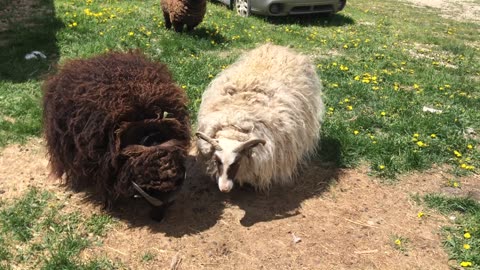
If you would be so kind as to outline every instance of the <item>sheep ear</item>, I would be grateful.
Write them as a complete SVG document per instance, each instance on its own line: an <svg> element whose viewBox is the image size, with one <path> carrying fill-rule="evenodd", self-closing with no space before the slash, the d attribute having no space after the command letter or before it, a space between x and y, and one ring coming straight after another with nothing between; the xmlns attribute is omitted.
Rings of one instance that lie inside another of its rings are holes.
<svg viewBox="0 0 480 270"><path fill-rule="evenodd" d="M234 153L242 153L251 149L259 145L260 144L265 145L266 143L266 141L262 139L252 139L250 140L245 142L233 150Z"/></svg>

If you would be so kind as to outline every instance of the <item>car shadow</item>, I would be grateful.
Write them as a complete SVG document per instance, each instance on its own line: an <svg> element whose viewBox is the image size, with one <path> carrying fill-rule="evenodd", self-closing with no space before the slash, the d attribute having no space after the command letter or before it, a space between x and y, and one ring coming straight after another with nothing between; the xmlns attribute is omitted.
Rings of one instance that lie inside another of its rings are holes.
<svg viewBox="0 0 480 270"><path fill-rule="evenodd" d="M56 32L62 27L62 23L55 17L54 0L4 0L0 9L0 80L14 82L16 83L38 78L48 72L51 66L57 63L59 58L59 49L56 42ZM33 55L33 59L27 60L25 56L34 51L38 51L45 55L45 59L39 54Z"/></svg>
<svg viewBox="0 0 480 270"><path fill-rule="evenodd" d="M348 16L341 13L331 14L324 14L320 13L320 14L291 15L287 16L272 17L265 17L264 20L269 23L277 25L289 24L297 24L303 26L312 26L331 27L335 27L355 24L355 20Z"/></svg>

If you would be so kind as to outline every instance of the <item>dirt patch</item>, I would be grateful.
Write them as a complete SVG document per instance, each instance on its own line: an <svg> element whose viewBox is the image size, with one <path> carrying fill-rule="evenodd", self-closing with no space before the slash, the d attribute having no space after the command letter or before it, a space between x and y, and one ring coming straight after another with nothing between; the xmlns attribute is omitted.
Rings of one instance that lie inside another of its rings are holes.
<svg viewBox="0 0 480 270"><path fill-rule="evenodd" d="M432 64L454 69L458 69L458 66L451 63L456 56L452 53L439 49L437 45L425 44L414 43L413 48L408 50L411 57L419 59L428 59L432 61Z"/></svg>
<svg viewBox="0 0 480 270"><path fill-rule="evenodd" d="M478 0L467 0L463 1L459 0L431 0L427 1L417 0L405 0L417 6L433 8L439 10L442 17L468 22L480 23L480 5Z"/></svg>
<svg viewBox="0 0 480 270"><path fill-rule="evenodd" d="M368 176L365 169L351 170L339 170L325 167L315 162L302 174L301 183L293 187L275 188L268 194L258 194L247 188L237 188L230 194L221 194L213 183L201 174L201 170L192 158L189 162L189 180L164 220L159 223L153 222L148 218L146 205L141 201L126 201L119 204L118 209L111 213L119 219L117 226L109 231L101 246L91 248L84 251L81 257L88 258L105 255L129 269L170 269L170 265L176 265L177 269L449 269L449 261L441 242L441 227L450 222L447 218L417 204L411 195L445 191L445 184L451 176L438 167L427 172L407 175L395 184L384 184ZM47 163L42 141L37 138L24 146L13 145L6 148L0 154L0 199L17 197L32 185L49 190L69 202L67 208L89 213L102 211L98 205L87 200L84 193L73 193L52 180L48 180ZM461 179L461 194L480 192L479 176ZM398 237L408 239L402 252L395 248L394 240ZM418 211L424 211L425 217L417 218Z"/></svg>

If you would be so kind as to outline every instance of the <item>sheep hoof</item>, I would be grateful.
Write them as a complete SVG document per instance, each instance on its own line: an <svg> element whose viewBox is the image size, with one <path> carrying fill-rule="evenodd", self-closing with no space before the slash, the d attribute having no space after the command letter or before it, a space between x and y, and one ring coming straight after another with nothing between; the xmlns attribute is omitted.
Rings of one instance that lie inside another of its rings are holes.
<svg viewBox="0 0 480 270"><path fill-rule="evenodd" d="M164 218L167 210L174 202L173 201L167 203L162 206L158 207L153 206L151 207L150 216L151 219L157 222L161 222Z"/></svg>

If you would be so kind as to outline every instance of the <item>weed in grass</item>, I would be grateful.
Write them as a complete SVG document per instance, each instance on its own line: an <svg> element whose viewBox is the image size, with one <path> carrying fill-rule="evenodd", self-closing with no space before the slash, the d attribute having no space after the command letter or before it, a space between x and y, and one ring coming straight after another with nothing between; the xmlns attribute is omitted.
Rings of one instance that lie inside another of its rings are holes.
<svg viewBox="0 0 480 270"><path fill-rule="evenodd" d="M3 209L0 212L0 221L2 232L11 232L16 239L22 242L28 242L33 236L33 232L35 223L42 215L47 202L51 194L45 192L41 192L36 189L31 189L26 195L9 208Z"/></svg>
<svg viewBox="0 0 480 270"><path fill-rule="evenodd" d="M63 204L55 199L53 194L35 189L31 189L20 198L12 202L3 202L0 206L0 266L21 268L34 265L36 269L100 269L115 269L114 264L105 258L97 258L84 262L79 259L78 254L93 243L89 235L93 234L99 237L104 236L108 229L108 225L114 223L111 218L100 215L93 215L87 218L76 212L62 213Z"/></svg>
<svg viewBox="0 0 480 270"><path fill-rule="evenodd" d="M471 269L480 269L480 204L475 200L468 198L451 198L433 194L424 196L423 200L427 206L438 210L444 214L454 214L459 216L455 220L455 224L451 226L447 226L443 228L445 237L444 243L449 251L451 258L457 261L457 265L463 267Z"/></svg>
<svg viewBox="0 0 480 270"><path fill-rule="evenodd" d="M144 263L152 261L154 259L155 259L156 256L157 255L150 251L146 251L142 257L142 262L144 262Z"/></svg>
<svg viewBox="0 0 480 270"><path fill-rule="evenodd" d="M90 218L86 220L85 225L87 229L88 232L93 234L97 236L104 236L109 227L114 221L111 216L101 214L97 215L98 214L93 214Z"/></svg>
<svg viewBox="0 0 480 270"><path fill-rule="evenodd" d="M397 235L393 235L391 239L392 245L396 250L398 250L404 254L407 255L408 249L408 244L409 240L406 238Z"/></svg>

